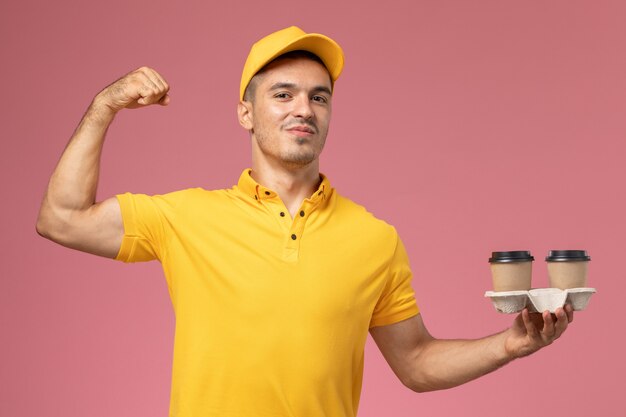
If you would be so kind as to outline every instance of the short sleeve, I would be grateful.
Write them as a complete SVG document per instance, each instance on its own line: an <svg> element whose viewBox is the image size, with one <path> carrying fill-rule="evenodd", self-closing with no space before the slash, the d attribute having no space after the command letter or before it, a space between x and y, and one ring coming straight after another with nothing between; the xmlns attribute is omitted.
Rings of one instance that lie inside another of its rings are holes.
<svg viewBox="0 0 626 417"><path fill-rule="evenodd" d="M386 283L373 312L369 327L381 326L395 323L411 317L419 313L414 291L411 285L412 273L410 268L408 256L405 247L396 232L396 246L388 267L386 273Z"/></svg>
<svg viewBox="0 0 626 417"><path fill-rule="evenodd" d="M167 238L167 223L163 209L166 202L162 196L150 196L143 194L124 193L116 196L120 205L124 228L124 234L121 246L116 259L125 262L138 262L163 259Z"/></svg>

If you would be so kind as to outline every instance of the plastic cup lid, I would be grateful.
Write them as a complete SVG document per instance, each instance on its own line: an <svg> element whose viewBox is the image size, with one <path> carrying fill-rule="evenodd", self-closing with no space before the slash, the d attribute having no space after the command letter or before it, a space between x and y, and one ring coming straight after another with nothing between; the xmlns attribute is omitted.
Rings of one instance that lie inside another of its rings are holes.
<svg viewBox="0 0 626 417"><path fill-rule="evenodd" d="M585 250L550 250L548 255L545 259L546 261L551 262L578 261L590 261L591 259Z"/></svg>
<svg viewBox="0 0 626 417"><path fill-rule="evenodd" d="M488 259L490 263L501 263L522 262L533 261L535 257L531 256L530 251L501 251L499 252L492 252L492 256Z"/></svg>

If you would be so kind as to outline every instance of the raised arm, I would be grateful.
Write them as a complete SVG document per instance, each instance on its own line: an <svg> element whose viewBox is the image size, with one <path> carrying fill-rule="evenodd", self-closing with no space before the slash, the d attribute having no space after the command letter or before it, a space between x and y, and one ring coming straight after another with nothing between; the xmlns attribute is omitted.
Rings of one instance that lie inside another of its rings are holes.
<svg viewBox="0 0 626 417"><path fill-rule="evenodd" d="M166 81L153 69L142 67L126 75L105 88L94 98L67 145L49 181L48 187L42 202L36 226L36 230L40 235L64 246L105 257L114 258L118 253L124 232L120 208L116 198L110 198L100 202L95 201L99 175L100 159L106 133L117 112L125 108L139 108L154 104L167 105L170 99L168 95L169 87Z"/></svg>
<svg viewBox="0 0 626 417"><path fill-rule="evenodd" d="M553 316L549 312L529 314L526 309L517 316L512 327L500 333L480 339L470 340L443 340L433 338L425 328L421 315L390 325L370 328L370 333L389 365L404 385L416 392L439 390L457 386L493 371L515 359L528 355L550 344L562 334L573 319L573 309L567 304L564 309L560 307Z"/></svg>

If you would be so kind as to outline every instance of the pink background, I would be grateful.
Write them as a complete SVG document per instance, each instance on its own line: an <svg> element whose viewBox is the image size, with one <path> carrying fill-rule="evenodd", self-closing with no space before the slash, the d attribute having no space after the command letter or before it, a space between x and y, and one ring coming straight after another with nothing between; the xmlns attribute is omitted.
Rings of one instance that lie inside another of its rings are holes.
<svg viewBox="0 0 626 417"><path fill-rule="evenodd" d="M137 66L151 65L163 74L172 86L170 107L122 112L111 128L104 153L99 198L126 191L160 193L193 186L229 188L249 161L248 135L237 125L235 113L240 72L251 43L267 33L293 24L334 37L345 48L346 68L336 87L333 121L321 168L338 190L397 227L409 251L415 275L413 284L429 330L438 337L478 337L504 329L514 317L497 313L483 295L491 286L487 259L493 250L530 249L535 256L534 287L547 286L544 256L550 248L587 249L592 257L589 285L598 289L586 311L578 313L569 331L551 347L465 386L443 392L416 394L400 385L370 338L367 345L364 384L358 417L435 415L512 416L624 416L625 333L619 307L626 289L623 262L626 204L625 191L626 7L623 1L321 1L217 2L127 1L10 1L0 3L2 153L0 159L2 203L0 254L2 342L0 346L0 416L166 416L168 412L174 316L158 263L127 265L65 249L37 236L34 227L39 204L52 169L86 106L101 88Z"/></svg>

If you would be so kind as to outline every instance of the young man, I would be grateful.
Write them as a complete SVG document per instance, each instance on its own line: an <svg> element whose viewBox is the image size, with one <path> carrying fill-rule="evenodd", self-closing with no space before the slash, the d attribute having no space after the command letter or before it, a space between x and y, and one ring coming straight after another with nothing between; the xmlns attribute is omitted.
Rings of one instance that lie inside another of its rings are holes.
<svg viewBox="0 0 626 417"><path fill-rule="evenodd" d="M242 74L238 120L251 136L252 168L244 170L236 186L226 190L190 189L159 196L126 193L95 203L100 157L106 131L117 112L123 109L169 103L168 84L153 68L139 68L102 90L94 99L65 150L51 178L36 227L40 234L67 247L128 262L157 259L162 263L176 316L176 328L170 415L179 417L206 416L356 416L362 383L364 345L369 331L402 384L417 392L447 388L462 384L554 342L573 320L572 308L558 309L555 315L521 313L507 331L478 340L436 340L426 331L410 284L411 276L407 254L394 228L375 218L362 207L339 195L318 169L331 117L333 87L343 68L343 52L332 39L291 27L266 36L252 47Z"/></svg>

